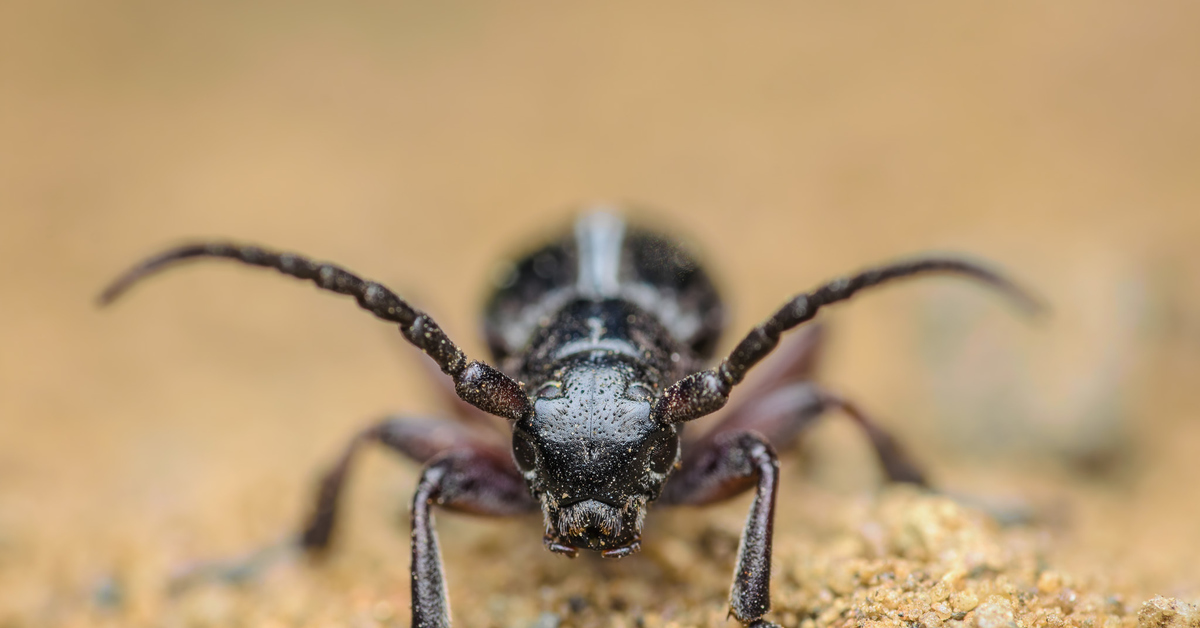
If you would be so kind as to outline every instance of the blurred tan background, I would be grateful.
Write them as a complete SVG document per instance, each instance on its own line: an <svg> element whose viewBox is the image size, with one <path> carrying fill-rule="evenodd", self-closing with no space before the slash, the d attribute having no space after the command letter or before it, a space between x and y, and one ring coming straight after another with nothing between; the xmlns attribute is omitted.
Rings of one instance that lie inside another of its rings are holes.
<svg viewBox="0 0 1200 628"><path fill-rule="evenodd" d="M597 199L635 202L700 246L721 283L739 333L800 289L867 264L922 250L960 251L995 261L1049 300L1054 315L1030 326L990 295L953 280L929 280L872 294L824 315L834 331L823 379L873 410L909 442L942 487L1038 512L1051 562L1107 578L1134 596L1158 593L1200 597L1200 181L1200 4L1185 2L676 3L512 4L369 2L95 3L61 0L0 5L0 497L0 625L267 625L281 599L319 600L331 625L407 622L407 536L402 519L416 470L381 454L369 457L356 475L338 555L320 570L292 570L262 589L168 601L160 590L165 574L192 559L238 553L294 528L316 476L355 430L386 411L436 408L410 347L351 303L273 275L216 263L183 269L147 284L106 312L92 306L103 283L144 254L189 237L228 236L308 253L386 282L430 312L474 355L483 355L476 319L493 263L565 223L572 209ZM510 546L544 561L537 522L490 523L444 516L442 534L457 606L500 604L475 577L481 555L495 573ZM868 496L877 480L857 434L833 420L806 444L808 464L789 473L784 493L807 481L832 493ZM535 616L543 591L532 585L524 603ZM745 503L721 511L740 519ZM799 524L780 519L777 536Z"/></svg>

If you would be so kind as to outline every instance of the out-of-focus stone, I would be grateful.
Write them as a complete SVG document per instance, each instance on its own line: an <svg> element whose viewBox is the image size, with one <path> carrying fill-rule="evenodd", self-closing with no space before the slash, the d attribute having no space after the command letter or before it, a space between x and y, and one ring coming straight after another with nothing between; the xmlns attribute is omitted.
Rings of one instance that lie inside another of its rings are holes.
<svg viewBox="0 0 1200 628"><path fill-rule="evenodd" d="M1175 599L1161 596L1157 596L1143 604L1138 614L1138 628L1200 628L1200 608L1194 605L1181 602Z"/></svg>
<svg viewBox="0 0 1200 628"><path fill-rule="evenodd" d="M992 596L985 602L979 605L973 613L974 625L978 628L1016 628L1013 606L1009 600L1000 596Z"/></svg>
<svg viewBox="0 0 1200 628"><path fill-rule="evenodd" d="M953 609L957 612L968 612L973 610L979 605L979 601L977 597L974 593L967 591L953 593L950 598L950 602Z"/></svg>

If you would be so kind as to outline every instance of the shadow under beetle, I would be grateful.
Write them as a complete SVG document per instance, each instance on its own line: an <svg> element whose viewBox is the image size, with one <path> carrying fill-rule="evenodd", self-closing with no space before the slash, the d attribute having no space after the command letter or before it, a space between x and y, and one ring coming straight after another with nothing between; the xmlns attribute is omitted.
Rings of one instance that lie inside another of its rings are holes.
<svg viewBox="0 0 1200 628"><path fill-rule="evenodd" d="M778 476L777 451L792 445L800 431L828 409L840 409L865 431L889 480L922 484L926 481L895 440L853 404L811 382L810 375L821 344L820 328L814 325L785 347L748 392L708 433L688 439L682 436L685 423L722 409L747 372L776 348L783 333L809 321L823 307L890 280L926 273L952 273L983 282L1033 311L1038 303L1009 280L983 266L951 257L920 257L863 271L797 295L749 333L717 365L709 367L726 320L723 305L708 275L690 254L666 236L629 225L616 214L597 209L578 218L572 232L515 262L498 283L485 310L484 329L494 362L470 361L431 318L380 284L363 279L335 265L312 261L302 256L224 242L203 242L168 250L135 266L104 291L100 302L108 304L145 276L184 260L211 256L271 268L340 294L353 296L362 308L398 326L406 339L431 357L446 377L439 378L453 403L455 423L400 416L389 418L357 434L320 484L313 512L294 544L313 553L328 547L343 483L356 453L367 443L380 443L424 464L412 504L412 626L449 627L450 612L431 507L499 517L542 510L547 549L573 557L583 548L614 559L638 551L646 510L651 503L699 506L755 490L737 555L730 599L730 614L747 626L768 627L772 531ZM511 431L511 449L500 439ZM507 429L491 417L507 419Z"/></svg>

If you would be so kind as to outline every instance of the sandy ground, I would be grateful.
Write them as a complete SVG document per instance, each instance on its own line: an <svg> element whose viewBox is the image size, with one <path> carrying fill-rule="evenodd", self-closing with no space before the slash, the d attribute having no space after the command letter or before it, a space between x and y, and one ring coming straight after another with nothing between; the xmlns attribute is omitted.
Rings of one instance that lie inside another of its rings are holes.
<svg viewBox="0 0 1200 628"><path fill-rule="evenodd" d="M317 475L355 430L388 411L438 411L410 347L350 303L269 275L220 265L182 270L99 312L91 301L104 282L137 257L185 238L222 235L303 251L386 282L432 313L474 355L482 355L475 319L494 262L564 221L576 205L602 198L641 204L704 250L734 310L734 329L745 329L796 291L860 266L920 250L955 250L996 261L1053 303L1052 317L1029 325L992 297L950 279L882 291L824 315L833 333L821 379L882 416L957 500L883 488L861 439L841 420L820 425L785 465L777 533L775 619L787 626L1146 626L1195 626L1200 588L1200 183L1200 8L1191 2L847 3L745 7L727 3L483 6L461 3L90 3L68 0L0 5L0 391L0 626L406 626L408 585L405 513L416 469L375 453L357 471L337 549L322 565L285 564L245 587L208 586L171 598L163 590L169 574L194 560L245 553L294 529ZM727 626L724 600L745 499L705 511L653 512L643 554L617 563L563 559L542 550L538 522L439 517L457 623L464 626Z"/></svg>

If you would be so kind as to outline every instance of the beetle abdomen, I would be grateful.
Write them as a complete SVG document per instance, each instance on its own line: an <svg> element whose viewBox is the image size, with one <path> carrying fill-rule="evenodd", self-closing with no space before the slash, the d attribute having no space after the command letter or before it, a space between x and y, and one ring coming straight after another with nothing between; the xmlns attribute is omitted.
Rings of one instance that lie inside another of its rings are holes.
<svg viewBox="0 0 1200 628"><path fill-rule="evenodd" d="M522 354L537 331L562 308L573 301L619 299L630 302L657 319L679 345L692 353L690 360L705 360L711 357L724 326L724 308L714 285L695 257L672 238L627 223L624 218L610 208L597 208L580 215L570 232L516 260L500 277L485 310L484 327L488 343L497 363L506 365L509 357Z"/></svg>

